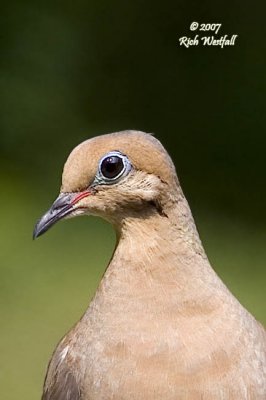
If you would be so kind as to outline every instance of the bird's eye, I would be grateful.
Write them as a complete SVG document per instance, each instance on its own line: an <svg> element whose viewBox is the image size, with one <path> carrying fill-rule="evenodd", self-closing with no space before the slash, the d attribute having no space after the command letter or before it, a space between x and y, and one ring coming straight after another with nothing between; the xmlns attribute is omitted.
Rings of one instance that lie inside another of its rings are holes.
<svg viewBox="0 0 266 400"><path fill-rule="evenodd" d="M131 170L132 166L129 160L126 155L118 151L114 150L106 154L100 159L98 167L98 171L95 177L94 185L108 185L115 184L121 178L126 176Z"/></svg>
<svg viewBox="0 0 266 400"><path fill-rule="evenodd" d="M100 168L101 173L105 178L110 179L114 179L118 177L123 171L125 167L123 160L124 159L117 155L110 155L102 160Z"/></svg>

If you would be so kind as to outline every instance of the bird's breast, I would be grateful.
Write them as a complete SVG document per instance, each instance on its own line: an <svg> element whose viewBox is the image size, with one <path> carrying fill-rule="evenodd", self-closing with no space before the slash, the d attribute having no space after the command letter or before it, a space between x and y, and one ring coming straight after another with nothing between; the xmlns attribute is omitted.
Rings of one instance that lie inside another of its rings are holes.
<svg viewBox="0 0 266 400"><path fill-rule="evenodd" d="M247 378L245 371L248 365L243 352L249 353L250 342L239 338L239 331L236 336L233 330L229 332L225 326L225 315L217 319L217 315L213 312L198 315L190 311L188 316L183 315L160 311L156 313L139 311L137 306L123 311L116 309L115 313L110 310L107 315L101 315L100 310L94 315L95 308L89 316L85 316L69 334L60 350L61 363L70 363L72 368L79 373L80 387L90 387L90 396L81 400L107 400L106 393L110 393L110 399L119 400L150 400L163 399L167 400L190 399L219 399L260 398L257 392L257 397L245 397L249 387L249 383L244 381L242 375ZM253 367L254 376L251 380L260 378L259 368ZM239 396L243 391L243 397Z"/></svg>

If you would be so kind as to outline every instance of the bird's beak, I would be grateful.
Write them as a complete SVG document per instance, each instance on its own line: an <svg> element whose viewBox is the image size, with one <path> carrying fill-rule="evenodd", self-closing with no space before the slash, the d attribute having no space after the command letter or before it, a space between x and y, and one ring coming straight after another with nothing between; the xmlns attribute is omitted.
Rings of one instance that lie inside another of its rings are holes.
<svg viewBox="0 0 266 400"><path fill-rule="evenodd" d="M33 235L33 239L37 238L44 233L57 222L67 216L68 216L76 210L81 208L78 203L84 198L92 194L90 191L86 190L87 191L72 193L61 193L58 197L54 202L51 207L40 219L36 224L34 230Z"/></svg>

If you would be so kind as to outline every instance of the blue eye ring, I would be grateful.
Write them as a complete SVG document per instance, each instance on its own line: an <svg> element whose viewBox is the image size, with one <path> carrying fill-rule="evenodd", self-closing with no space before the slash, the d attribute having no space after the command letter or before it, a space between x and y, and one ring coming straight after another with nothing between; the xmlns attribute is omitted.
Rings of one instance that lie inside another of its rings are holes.
<svg viewBox="0 0 266 400"><path fill-rule="evenodd" d="M115 183L122 177L127 175L130 171L132 167L130 162L127 157L127 156L118 151L111 151L102 157L99 162L97 174L95 179L95 183L100 184L111 184Z"/></svg>

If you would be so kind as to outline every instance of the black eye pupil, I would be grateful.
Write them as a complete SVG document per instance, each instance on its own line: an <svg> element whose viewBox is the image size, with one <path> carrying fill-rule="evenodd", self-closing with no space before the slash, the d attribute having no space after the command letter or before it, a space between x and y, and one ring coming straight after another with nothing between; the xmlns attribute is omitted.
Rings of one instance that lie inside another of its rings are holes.
<svg viewBox="0 0 266 400"><path fill-rule="evenodd" d="M123 170L124 166L122 158L121 158L117 156L109 156L102 161L101 166L101 171L103 176L109 179L112 179L119 175L122 170Z"/></svg>

